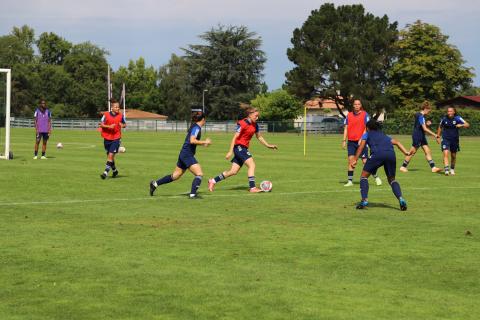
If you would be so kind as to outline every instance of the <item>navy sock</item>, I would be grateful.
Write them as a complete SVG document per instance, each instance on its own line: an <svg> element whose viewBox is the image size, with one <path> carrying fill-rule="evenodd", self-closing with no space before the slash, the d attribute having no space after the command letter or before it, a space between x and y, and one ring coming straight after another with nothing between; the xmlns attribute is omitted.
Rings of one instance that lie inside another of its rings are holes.
<svg viewBox="0 0 480 320"><path fill-rule="evenodd" d="M196 195L197 192L199 188L202 181L202 176L195 176L195 177L192 182L191 190L190 195Z"/></svg>
<svg viewBox="0 0 480 320"><path fill-rule="evenodd" d="M369 184L368 179L369 178L361 177L360 182L360 188L362 200L368 199Z"/></svg>
<svg viewBox="0 0 480 320"><path fill-rule="evenodd" d="M155 183L156 183L156 187L160 185L169 183L173 181L173 179L171 175L167 175L162 178L158 179Z"/></svg>
<svg viewBox="0 0 480 320"><path fill-rule="evenodd" d="M112 161L111 169L114 171L117 171L115 164L115 163L116 162Z"/></svg>
<svg viewBox="0 0 480 320"><path fill-rule="evenodd" d="M250 176L248 177L249 183L249 187L251 188L255 188L255 178L254 176Z"/></svg>
<svg viewBox="0 0 480 320"><path fill-rule="evenodd" d="M433 160L428 160L428 162L431 168L435 167L435 164Z"/></svg>
<svg viewBox="0 0 480 320"><path fill-rule="evenodd" d="M393 192L395 196L399 199L402 197L402 194L400 186L398 182L394 180L390 184Z"/></svg>
<svg viewBox="0 0 480 320"><path fill-rule="evenodd" d="M353 180L354 171L352 170L351 172L349 169L348 173L347 177L348 175L348 180L351 181Z"/></svg>
<svg viewBox="0 0 480 320"><path fill-rule="evenodd" d="M216 183L225 179L225 177L222 172L221 174L217 175L214 179Z"/></svg>
<svg viewBox="0 0 480 320"><path fill-rule="evenodd" d="M450 168L448 165L444 167L444 171L446 172L450 170Z"/></svg>
<svg viewBox="0 0 480 320"><path fill-rule="evenodd" d="M403 167L407 168L406 167L408 166L409 162L410 161L404 160L402 166Z"/></svg>
<svg viewBox="0 0 480 320"><path fill-rule="evenodd" d="M450 167L453 171L455 167L455 164L452 163Z"/></svg>
<svg viewBox="0 0 480 320"><path fill-rule="evenodd" d="M38 151L34 151L34 156L37 156L38 155Z"/></svg>
<svg viewBox="0 0 480 320"><path fill-rule="evenodd" d="M108 174L108 173L111 169L113 164L113 162L109 161L107 161L106 164L105 173Z"/></svg>
<svg viewBox="0 0 480 320"><path fill-rule="evenodd" d="M47 153L42 151L42 156L46 156L44 155Z"/></svg>

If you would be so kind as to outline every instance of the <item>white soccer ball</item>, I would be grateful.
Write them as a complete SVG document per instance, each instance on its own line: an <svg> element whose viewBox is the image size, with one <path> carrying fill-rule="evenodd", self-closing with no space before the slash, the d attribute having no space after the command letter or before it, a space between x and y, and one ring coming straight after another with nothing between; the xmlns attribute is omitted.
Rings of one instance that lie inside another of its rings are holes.
<svg viewBox="0 0 480 320"><path fill-rule="evenodd" d="M58 149L63 149L63 145L60 141L59 144L58 142L56 146L57 148Z"/></svg>
<svg viewBox="0 0 480 320"><path fill-rule="evenodd" d="M270 192L272 189L272 182L270 181L262 181L260 185L260 189L264 192Z"/></svg>
<svg viewBox="0 0 480 320"><path fill-rule="evenodd" d="M126 152L126 148L122 146L120 146L118 150L120 153L125 153Z"/></svg>

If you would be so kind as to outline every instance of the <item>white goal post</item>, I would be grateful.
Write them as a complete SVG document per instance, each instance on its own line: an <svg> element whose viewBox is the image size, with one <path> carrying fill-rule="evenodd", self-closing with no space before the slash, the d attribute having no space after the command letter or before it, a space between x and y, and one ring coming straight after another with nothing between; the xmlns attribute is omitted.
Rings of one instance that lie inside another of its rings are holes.
<svg viewBox="0 0 480 320"><path fill-rule="evenodd" d="M0 74L5 73L6 77L5 104L5 147L4 152L0 151L0 159L4 159L9 160L10 158L10 115L11 93L11 69L0 69Z"/></svg>

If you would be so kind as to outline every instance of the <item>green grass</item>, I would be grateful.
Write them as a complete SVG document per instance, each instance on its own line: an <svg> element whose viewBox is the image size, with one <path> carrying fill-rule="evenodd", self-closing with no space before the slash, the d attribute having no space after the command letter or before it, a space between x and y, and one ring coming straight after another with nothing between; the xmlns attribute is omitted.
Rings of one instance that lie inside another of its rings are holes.
<svg viewBox="0 0 480 320"><path fill-rule="evenodd" d="M251 148L257 164L257 182L268 178L275 185L271 194L248 195L246 171L219 184L213 194L208 194L206 179L201 187L203 200L190 201L183 194L189 191L192 175L188 174L179 181L159 188L154 198L148 197L148 184L151 179L168 174L174 167L184 134L125 132L123 141L128 153L118 155L116 162L122 177L103 181L98 178L104 167L105 157L98 132L55 131L49 145L48 160L32 160L33 131L16 129L12 136L15 161L0 161L0 319L480 319L480 254L479 179L480 138L462 138L456 176L448 177L432 173L420 153L412 160L410 173L397 175L409 205L408 212L400 212L388 185L370 187L371 208L360 212L353 208L359 197L359 186L343 188L346 173L345 151L340 148L341 136L309 136L308 155L304 159L302 137L295 135L267 135L267 140L280 146L276 153L253 141ZM209 148L199 148L197 154L206 176L210 177L228 168L229 164L224 158L231 136L223 134L208 134L215 143ZM434 158L441 166L439 146L434 145ZM64 150L56 150L54 146L59 140L65 145ZM409 137L399 137L408 146ZM473 236L464 235L468 229Z"/></svg>

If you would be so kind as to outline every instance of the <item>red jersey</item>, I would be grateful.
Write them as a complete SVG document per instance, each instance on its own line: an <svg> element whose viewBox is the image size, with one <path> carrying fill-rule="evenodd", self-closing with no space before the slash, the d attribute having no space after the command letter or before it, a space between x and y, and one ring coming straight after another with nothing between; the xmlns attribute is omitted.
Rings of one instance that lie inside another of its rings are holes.
<svg viewBox="0 0 480 320"><path fill-rule="evenodd" d="M125 123L125 121L124 117L121 113L115 114L111 112L105 112L101 120L102 124L107 125L115 124L115 128L101 128L101 134L104 139L109 140L117 140L121 138L121 128L120 123Z"/></svg>
<svg viewBox="0 0 480 320"><path fill-rule="evenodd" d="M347 129L348 141L359 141L366 129L366 124L369 120L369 114L363 110L356 114L353 112L348 112L347 116L345 120L344 124L348 126Z"/></svg>
<svg viewBox="0 0 480 320"><path fill-rule="evenodd" d="M250 141L255 133L259 132L259 129L258 124L253 122L247 118L241 120L237 123L237 127L236 132L240 134L239 135L236 139L235 141L235 145L240 145L245 147L248 148L249 146Z"/></svg>

